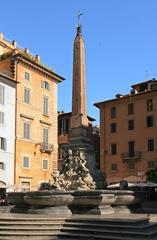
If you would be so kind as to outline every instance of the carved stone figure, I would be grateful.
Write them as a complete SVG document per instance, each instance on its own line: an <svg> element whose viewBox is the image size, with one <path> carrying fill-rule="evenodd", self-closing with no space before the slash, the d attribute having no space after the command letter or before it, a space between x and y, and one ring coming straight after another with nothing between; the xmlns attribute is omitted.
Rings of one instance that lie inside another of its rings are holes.
<svg viewBox="0 0 157 240"><path fill-rule="evenodd" d="M64 153L64 160L61 171L59 172L55 172L51 174L51 178L48 183L42 183L40 187L40 190L44 190L44 186L46 189L67 190L90 190L90 189L94 190L96 187L95 183L86 165L86 163L87 163L85 154L79 152L78 149L74 154L70 148L68 151Z"/></svg>

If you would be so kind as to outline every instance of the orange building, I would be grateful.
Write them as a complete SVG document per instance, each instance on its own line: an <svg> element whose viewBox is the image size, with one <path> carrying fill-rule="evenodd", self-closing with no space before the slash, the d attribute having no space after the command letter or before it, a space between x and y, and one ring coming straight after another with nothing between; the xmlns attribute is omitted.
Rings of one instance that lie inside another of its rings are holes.
<svg viewBox="0 0 157 240"><path fill-rule="evenodd" d="M57 169L58 154L57 129L57 84L65 80L48 67L42 64L38 55L34 56L28 53L28 49L22 50L17 47L15 41L10 43L4 39L2 34L0 34L0 53L1 57L0 64L0 71L13 77L18 82L16 96L16 107L15 148L15 185L18 190L25 189L36 189L40 182L50 179L52 172Z"/></svg>
<svg viewBox="0 0 157 240"><path fill-rule="evenodd" d="M146 177L145 172L156 167L157 167L157 123L156 125L157 119L157 80L153 79L132 86L130 93L126 95L117 94L115 99L113 99L106 101L93 104L100 109L100 160L101 170L107 173L107 178L109 183L117 182L123 179L130 181L143 181Z"/></svg>

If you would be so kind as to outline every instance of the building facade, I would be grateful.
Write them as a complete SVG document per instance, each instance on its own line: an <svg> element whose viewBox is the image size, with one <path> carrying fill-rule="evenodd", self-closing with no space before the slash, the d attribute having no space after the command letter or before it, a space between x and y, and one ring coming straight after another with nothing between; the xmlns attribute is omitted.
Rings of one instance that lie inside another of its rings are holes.
<svg viewBox="0 0 157 240"><path fill-rule="evenodd" d="M1 34L0 39L0 50L1 54L0 71L7 71L13 79L19 82L16 93L16 113L15 117L16 121L15 134L16 138L15 145L15 177L14 181L16 189L20 190L29 189L33 190L37 188L40 182L49 180L51 177L51 173L57 169L58 165L58 153L57 130L57 84L65 80L48 67L42 64L38 55L34 56L29 53L28 49L20 49L16 46L16 42L8 43Z"/></svg>
<svg viewBox="0 0 157 240"><path fill-rule="evenodd" d="M16 82L11 78L5 75L0 73L0 195L1 197L6 188L10 190L14 183L14 157L15 137L15 100L16 86Z"/></svg>
<svg viewBox="0 0 157 240"><path fill-rule="evenodd" d="M100 162L101 170L107 173L107 178L109 183L119 182L120 180L124 179L132 181L144 181L146 178L146 172L157 167L157 123L156 125L157 117L157 81L154 79L131 86L133 87L128 95L117 94L116 98L106 101L93 104L100 109Z"/></svg>

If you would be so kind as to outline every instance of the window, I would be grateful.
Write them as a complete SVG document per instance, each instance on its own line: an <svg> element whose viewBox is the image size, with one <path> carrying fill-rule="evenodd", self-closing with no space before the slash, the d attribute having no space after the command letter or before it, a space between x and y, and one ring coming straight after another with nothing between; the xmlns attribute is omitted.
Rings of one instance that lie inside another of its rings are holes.
<svg viewBox="0 0 157 240"><path fill-rule="evenodd" d="M48 134L49 136L48 128L43 128L43 143L48 144Z"/></svg>
<svg viewBox="0 0 157 240"><path fill-rule="evenodd" d="M146 118L147 122L147 127L153 127L153 116L147 116L147 120Z"/></svg>
<svg viewBox="0 0 157 240"><path fill-rule="evenodd" d="M4 112L0 112L0 124L4 124Z"/></svg>
<svg viewBox="0 0 157 240"><path fill-rule="evenodd" d="M25 191L23 192L27 191L30 191L30 182L22 181L21 184L21 191Z"/></svg>
<svg viewBox="0 0 157 240"><path fill-rule="evenodd" d="M22 164L23 168L29 168L29 157L25 156L23 158L23 166Z"/></svg>
<svg viewBox="0 0 157 240"><path fill-rule="evenodd" d="M7 139L2 137L0 137L0 148L1 150L6 151L7 147Z"/></svg>
<svg viewBox="0 0 157 240"><path fill-rule="evenodd" d="M111 114L111 118L115 118L116 116L116 107L112 107L110 111L111 111L110 114Z"/></svg>
<svg viewBox="0 0 157 240"><path fill-rule="evenodd" d="M130 130L134 130L134 120L128 120L128 128L129 132Z"/></svg>
<svg viewBox="0 0 157 240"><path fill-rule="evenodd" d="M2 85L0 85L0 104L4 105L5 89L6 88Z"/></svg>
<svg viewBox="0 0 157 240"><path fill-rule="evenodd" d="M30 139L30 123L28 123L24 122L23 129L23 137L26 139Z"/></svg>
<svg viewBox="0 0 157 240"><path fill-rule="evenodd" d="M134 113L134 107L133 103L129 103L128 106L128 115L130 115Z"/></svg>
<svg viewBox="0 0 157 240"><path fill-rule="evenodd" d="M115 133L116 131L116 123L111 123L111 133Z"/></svg>
<svg viewBox="0 0 157 240"><path fill-rule="evenodd" d="M6 170L6 164L4 162L0 162L0 169L5 170Z"/></svg>
<svg viewBox="0 0 157 240"><path fill-rule="evenodd" d="M111 144L111 153L112 155L116 155L117 153L117 146L114 142L114 144Z"/></svg>
<svg viewBox="0 0 157 240"><path fill-rule="evenodd" d="M148 139L148 151L154 151L155 145L154 147L155 143L154 145L154 139Z"/></svg>
<svg viewBox="0 0 157 240"><path fill-rule="evenodd" d="M117 171L117 164L113 163L115 164L111 164L111 171Z"/></svg>
<svg viewBox="0 0 157 240"><path fill-rule="evenodd" d="M47 81L43 81L42 79L41 84L41 88L45 89L49 91L50 91L50 85Z"/></svg>
<svg viewBox="0 0 157 240"><path fill-rule="evenodd" d="M44 170L48 170L48 160L46 159L45 158L42 162L42 169Z"/></svg>
<svg viewBox="0 0 157 240"><path fill-rule="evenodd" d="M128 149L129 157L134 157L135 153L135 152L134 148L135 150L135 145L134 141L129 141L128 144Z"/></svg>
<svg viewBox="0 0 157 240"><path fill-rule="evenodd" d="M147 111L152 111L153 109L153 100L152 99L148 99L147 102Z"/></svg>
<svg viewBox="0 0 157 240"><path fill-rule="evenodd" d="M128 162L128 169L131 170L135 170L135 163L133 162Z"/></svg>
<svg viewBox="0 0 157 240"><path fill-rule="evenodd" d="M151 161L148 161L148 169L155 169L157 166L157 162L153 160L149 160Z"/></svg>
<svg viewBox="0 0 157 240"><path fill-rule="evenodd" d="M45 96L43 98L43 115L46 115L47 117L48 113L48 98L49 97Z"/></svg>
<svg viewBox="0 0 157 240"><path fill-rule="evenodd" d="M30 81L30 73L26 71L24 73L24 79L28 81Z"/></svg>
<svg viewBox="0 0 157 240"><path fill-rule="evenodd" d="M24 102L28 104L30 103L30 89L28 88L24 88Z"/></svg>
<svg viewBox="0 0 157 240"><path fill-rule="evenodd" d="M60 135L66 133L68 133L69 129L69 119L67 118L65 119L60 119L59 122L59 133Z"/></svg>

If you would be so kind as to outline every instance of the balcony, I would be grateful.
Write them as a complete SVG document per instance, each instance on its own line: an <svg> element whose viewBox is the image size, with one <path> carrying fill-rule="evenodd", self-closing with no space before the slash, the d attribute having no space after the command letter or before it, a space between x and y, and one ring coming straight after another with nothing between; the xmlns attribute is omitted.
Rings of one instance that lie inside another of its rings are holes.
<svg viewBox="0 0 157 240"><path fill-rule="evenodd" d="M40 145L40 149L41 153L47 153L51 154L53 150L53 145L51 144L45 143L41 143Z"/></svg>
<svg viewBox="0 0 157 240"><path fill-rule="evenodd" d="M123 153L122 152L121 157L125 163L125 161L133 160L137 161L141 159L141 152L139 151L135 152L127 153Z"/></svg>

